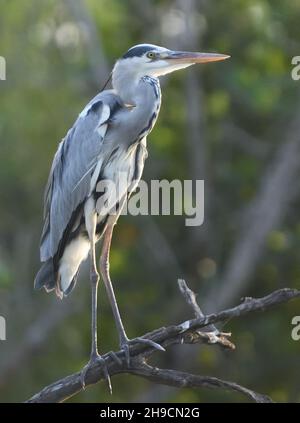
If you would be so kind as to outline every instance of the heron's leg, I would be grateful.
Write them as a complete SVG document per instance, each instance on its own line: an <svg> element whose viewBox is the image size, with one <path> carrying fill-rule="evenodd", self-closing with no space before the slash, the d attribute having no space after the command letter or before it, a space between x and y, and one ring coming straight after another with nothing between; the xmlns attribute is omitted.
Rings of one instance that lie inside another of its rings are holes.
<svg viewBox="0 0 300 423"><path fill-rule="evenodd" d="M116 299L112 284L110 277L109 268L109 256L112 236L113 230L113 225L108 225L104 234L101 256L100 257L100 270L107 292L108 297L111 305L114 317L119 335L120 344L126 343L128 340L122 321Z"/></svg>
<svg viewBox="0 0 300 423"><path fill-rule="evenodd" d="M109 256L114 223L109 225L108 225L104 234L101 256L100 257L100 270L107 292L108 296L112 309L117 328L119 335L120 347L124 350L126 357L128 366L130 365L129 344L132 343L143 343L153 347L154 348L164 351L164 348L160 345L151 340L142 338L137 338L129 340L126 334L120 314L112 284L109 271Z"/></svg>
<svg viewBox="0 0 300 423"><path fill-rule="evenodd" d="M99 275L97 270L96 261L95 246L96 242L95 238L96 234L97 219L97 215L94 211L94 201L91 199L89 199L86 204L84 209L85 215L86 226L90 242L90 277L92 292L92 323L91 327L92 331L92 339L90 360L87 364L83 369L81 373L81 378L82 386L85 387L85 380L87 372L91 366L98 362L103 366L103 370L106 378L108 382L110 392L112 391L110 377L104 359L99 355L97 343L97 295L98 291Z"/></svg>
<svg viewBox="0 0 300 423"><path fill-rule="evenodd" d="M92 338L91 353L91 357L97 356L99 355L98 351L97 340L97 297L98 292L99 276L96 265L95 250L95 238L96 218L96 214L92 218L92 224L93 226L91 235L89 233L91 246L90 249L90 258L91 262L90 271L90 277L92 293Z"/></svg>

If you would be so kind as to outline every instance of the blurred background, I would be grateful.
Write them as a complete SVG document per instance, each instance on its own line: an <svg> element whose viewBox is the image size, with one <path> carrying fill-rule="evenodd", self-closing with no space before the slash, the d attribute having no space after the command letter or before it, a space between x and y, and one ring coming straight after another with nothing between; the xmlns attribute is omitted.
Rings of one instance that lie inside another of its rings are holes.
<svg viewBox="0 0 300 423"><path fill-rule="evenodd" d="M224 2L209 0L78 0L10 1L0 0L0 54L7 60L7 81L0 81L0 314L7 320L7 341L0 341L0 402L23 401L46 385L81 368L87 362L90 348L90 287L86 268L82 269L77 287L70 297L62 302L53 295L33 291L33 280L39 265L39 240L42 222L42 196L53 156L58 144L87 102L101 89L116 59L132 45L145 42L159 44L170 48L227 53L233 57L224 63L198 66L162 79L163 103L158 123L148 139L149 158L146 162L144 179L205 179L205 223L199 227L185 227L185 216L125 216L120 219L114 235L111 259L111 272L128 335L134 337L164 325L172 324L191 317L192 313L178 292L177 279L182 276L198 295L198 301L207 313L237 304L243 296L261 296L281 287L300 287L300 224L298 219L300 202L300 83L291 78L291 59L300 53L299 0L228 0ZM233 332L233 341L237 346L236 352L225 352L213 346L178 346L164 354L158 353L152 359L152 364L228 379L269 395L278 402L300 402L300 343L291 339L291 318L299 313L299 302L295 301L266 313L228 322L222 329ZM238 394L215 391L180 389L158 386L133 376L124 375L113 378L113 397L102 383L88 389L70 400L84 402L152 401L229 402L246 400ZM117 348L117 333L104 289L100 286L99 345L102 352Z"/></svg>

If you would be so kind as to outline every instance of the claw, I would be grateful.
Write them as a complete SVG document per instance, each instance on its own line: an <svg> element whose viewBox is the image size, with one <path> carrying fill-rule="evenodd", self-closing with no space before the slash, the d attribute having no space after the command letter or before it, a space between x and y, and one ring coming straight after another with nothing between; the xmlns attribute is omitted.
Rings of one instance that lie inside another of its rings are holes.
<svg viewBox="0 0 300 423"><path fill-rule="evenodd" d="M145 344L160 351L166 351L164 347L163 347L159 344L149 339L142 338L140 337L136 337L138 338L130 339L132 340L127 339L121 343L121 348L125 355L127 366L128 367L130 367L130 358L129 345L138 343Z"/></svg>
<svg viewBox="0 0 300 423"><path fill-rule="evenodd" d="M149 339L146 339L144 338L139 337L134 339L130 342L135 343L143 343L152 347L160 351L166 352L164 351L166 351L164 347L157 343Z"/></svg>
<svg viewBox="0 0 300 423"><path fill-rule="evenodd" d="M112 394L112 388L110 376L107 368L105 360L98 354L91 357L89 361L83 368L81 372L80 379L83 390L86 386L85 380L86 382L86 376L90 368L94 366L97 362L100 364L104 373L104 376L108 384L108 386L110 394Z"/></svg>
<svg viewBox="0 0 300 423"><path fill-rule="evenodd" d="M87 372L90 366L90 362L86 364L82 370L80 375L80 379L82 387L83 391L84 390L86 386L85 381Z"/></svg>

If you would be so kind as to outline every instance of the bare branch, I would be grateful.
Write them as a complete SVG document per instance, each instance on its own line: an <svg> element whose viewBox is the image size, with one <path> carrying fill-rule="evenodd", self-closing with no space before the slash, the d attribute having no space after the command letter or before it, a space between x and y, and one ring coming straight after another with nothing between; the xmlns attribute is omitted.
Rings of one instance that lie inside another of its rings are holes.
<svg viewBox="0 0 300 423"><path fill-rule="evenodd" d="M207 376L200 376L184 372L174 370L155 368L147 365L135 369L131 369L130 373L143 377L155 383L182 388L199 388L220 389L239 392L257 403L272 403L273 401L267 396L255 392L238 384L220 379L215 377Z"/></svg>
<svg viewBox="0 0 300 423"><path fill-rule="evenodd" d="M143 336L160 344L165 348L169 347L176 344L189 343L194 343L199 329L214 323L224 321L258 311L264 311L276 305L278 305L300 296L300 291L294 289L285 288L276 291L264 297L256 299L248 297L244 302L234 308L228 309L216 314L212 314L194 319L188 320L178 325L160 328ZM141 371L141 363L145 363L146 359L150 357L156 350L143 344L133 344L130 349L132 367L127 367L125 358L121 350L113 354L109 353L103 355L109 372L111 376L121 373L137 374L137 368ZM82 390L80 378L80 371L62 379L45 388L26 402L60 402L64 401ZM221 387L232 389L239 390L238 386L229 382L220 381L214 378L208 378L182 373L173 373L173 380L170 375L170 370L164 370L161 377L165 379L166 384L176 383L176 375L182 375L183 379L187 381L187 386L192 386L192 381L197 386L210 387L214 384ZM86 379L86 386L97 383L105 378L100 364L96 364L88 371ZM255 400L252 392L246 388L240 387L244 394L249 396ZM260 400L265 397L259 395Z"/></svg>

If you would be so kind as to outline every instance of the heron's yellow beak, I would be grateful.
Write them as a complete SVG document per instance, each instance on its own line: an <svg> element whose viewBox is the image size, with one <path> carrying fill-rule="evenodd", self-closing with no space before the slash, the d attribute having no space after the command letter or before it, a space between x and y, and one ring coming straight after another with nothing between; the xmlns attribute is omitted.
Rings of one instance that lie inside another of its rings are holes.
<svg viewBox="0 0 300 423"><path fill-rule="evenodd" d="M167 61L171 64L179 64L188 63L192 64L201 63L205 63L225 60L231 57L228 55L213 53L207 53L189 52L175 51L171 51L173 52L162 54L162 59Z"/></svg>

